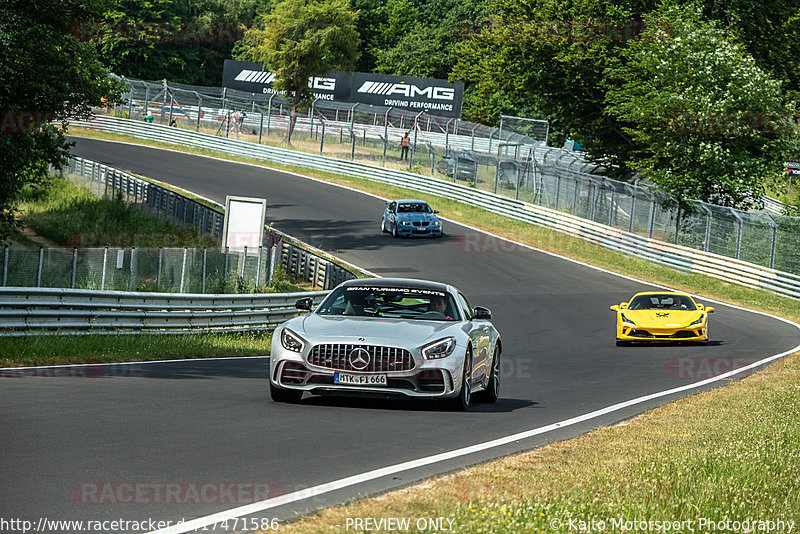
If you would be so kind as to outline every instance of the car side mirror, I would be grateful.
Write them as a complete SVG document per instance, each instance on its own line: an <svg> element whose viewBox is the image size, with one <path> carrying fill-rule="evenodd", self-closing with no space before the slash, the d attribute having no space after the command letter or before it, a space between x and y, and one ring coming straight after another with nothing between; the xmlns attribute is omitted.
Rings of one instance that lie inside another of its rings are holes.
<svg viewBox="0 0 800 534"><path fill-rule="evenodd" d="M613 311L619 311L620 308L619 305L613 305L609 308Z"/></svg>
<svg viewBox="0 0 800 534"><path fill-rule="evenodd" d="M295 308L308 311L311 311L313 304L313 299L310 297L305 297L296 301Z"/></svg>
<svg viewBox="0 0 800 534"><path fill-rule="evenodd" d="M705 307L704 309L706 313L713 313L715 310L715 308L711 307Z"/></svg>
<svg viewBox="0 0 800 534"><path fill-rule="evenodd" d="M434 214L438 214L439 212L439 210L434 210L433 212Z"/></svg>
<svg viewBox="0 0 800 534"><path fill-rule="evenodd" d="M490 320L492 317L492 313L490 309L484 307L476 306L473 310L474 318L481 320Z"/></svg>
<svg viewBox="0 0 800 534"><path fill-rule="evenodd" d="M623 302L619 304L619 309L627 309L629 303L627 302Z"/></svg>

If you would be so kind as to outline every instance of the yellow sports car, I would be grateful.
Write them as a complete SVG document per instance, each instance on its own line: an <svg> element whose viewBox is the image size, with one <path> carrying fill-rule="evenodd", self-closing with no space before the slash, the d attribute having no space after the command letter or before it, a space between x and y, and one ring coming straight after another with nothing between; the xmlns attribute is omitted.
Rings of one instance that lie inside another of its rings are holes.
<svg viewBox="0 0 800 534"><path fill-rule="evenodd" d="M635 341L689 341L708 344L708 314L714 312L714 308L699 304L690 295L674 292L642 292L634 295L630 301L610 306L610 309L617 312L616 344L621 347Z"/></svg>

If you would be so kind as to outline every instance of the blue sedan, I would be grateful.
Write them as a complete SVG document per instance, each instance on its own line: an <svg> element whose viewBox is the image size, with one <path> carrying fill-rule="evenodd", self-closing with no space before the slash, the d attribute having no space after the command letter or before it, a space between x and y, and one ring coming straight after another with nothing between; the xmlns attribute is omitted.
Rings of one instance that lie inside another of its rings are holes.
<svg viewBox="0 0 800 534"><path fill-rule="evenodd" d="M407 200L388 201L381 220L381 232L390 232L394 237L405 236L424 236L439 237L443 236L441 219L437 216L438 210L432 210L426 202L419 200Z"/></svg>

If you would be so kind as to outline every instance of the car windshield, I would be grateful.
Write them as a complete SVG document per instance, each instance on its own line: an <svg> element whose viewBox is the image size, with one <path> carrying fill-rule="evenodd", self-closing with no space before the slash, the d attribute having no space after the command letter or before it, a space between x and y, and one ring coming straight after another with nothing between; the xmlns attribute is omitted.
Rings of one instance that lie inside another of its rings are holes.
<svg viewBox="0 0 800 534"><path fill-rule="evenodd" d="M673 310L692 311L697 309L692 300L688 296L669 294L651 294L649 295L640 295L635 297L629 304L628 309L633 310L662 309Z"/></svg>
<svg viewBox="0 0 800 534"><path fill-rule="evenodd" d="M316 312L323 315L389 318L442 321L458 321L457 309L453 297L446 292L417 288L382 287L377 286L351 286L338 288L325 299Z"/></svg>
<svg viewBox="0 0 800 534"><path fill-rule="evenodd" d="M431 213L431 208L427 204L421 203L399 203L397 210L398 213Z"/></svg>

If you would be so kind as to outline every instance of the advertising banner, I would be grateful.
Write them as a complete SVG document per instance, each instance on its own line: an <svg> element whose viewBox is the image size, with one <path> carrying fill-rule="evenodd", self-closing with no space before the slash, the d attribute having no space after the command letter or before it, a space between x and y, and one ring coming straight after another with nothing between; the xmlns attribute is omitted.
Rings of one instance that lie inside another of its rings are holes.
<svg viewBox="0 0 800 534"><path fill-rule="evenodd" d="M463 82L458 81L452 84L442 79L407 77L365 73L347 73L335 71L323 77L312 77L308 82L316 97L321 100L349 104L359 103L394 108L417 113L423 111L435 115L460 118L464 87ZM222 86L245 92L267 95L274 93L273 84L275 75L263 69L263 65L259 63L225 60L224 65Z"/></svg>

